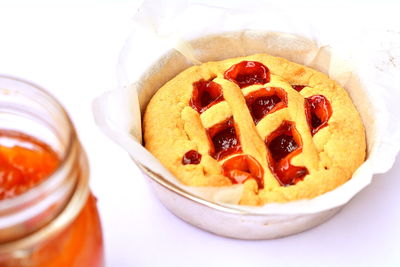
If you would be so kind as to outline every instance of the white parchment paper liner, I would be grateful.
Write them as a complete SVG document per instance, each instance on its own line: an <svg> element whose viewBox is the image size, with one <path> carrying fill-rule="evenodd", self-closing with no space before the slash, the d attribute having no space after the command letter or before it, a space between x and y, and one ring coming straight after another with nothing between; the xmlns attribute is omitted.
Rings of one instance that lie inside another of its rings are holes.
<svg viewBox="0 0 400 267"><path fill-rule="evenodd" d="M134 18L134 29L121 53L118 71L120 85L118 89L106 93L95 100L93 104L93 110L97 124L108 136L124 148L136 161L165 178L177 186L202 198L251 213L274 214L287 214L314 213L343 205L371 182L373 174L386 172L393 164L400 147L400 127L395 118L400 114L399 52L400 34L389 30L380 30L364 32L360 29L344 29L338 34L323 28L312 27L306 22L301 24L294 14L288 14L273 7L254 2L251 8L231 9L194 4L183 4L179 6L164 6L160 3L146 0ZM194 64L240 56L250 55L256 53L266 53L287 58L292 61L310 66L327 74L347 89L362 118L366 128L368 148L367 160L354 174L351 180L334 190L312 199L296 201L282 204L274 203L259 207L236 206L241 194L242 185L220 188L204 188L184 186L167 170L142 146L141 115L154 92L181 71ZM373 36L379 36L378 42Z"/></svg>

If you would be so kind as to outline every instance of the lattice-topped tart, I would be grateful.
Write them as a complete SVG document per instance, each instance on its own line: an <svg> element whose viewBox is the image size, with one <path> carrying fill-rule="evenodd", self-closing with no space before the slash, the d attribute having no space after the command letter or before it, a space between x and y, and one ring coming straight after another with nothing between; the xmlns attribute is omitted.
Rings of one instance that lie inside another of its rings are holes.
<svg viewBox="0 0 400 267"><path fill-rule="evenodd" d="M144 136L146 148L151 152L184 184L194 186L225 186L239 183L245 185L240 203L246 205L260 205L272 202L283 202L314 197L334 189L349 179L365 158L366 143L364 129L361 119L346 91L339 85L324 74L310 68L276 57L263 54L206 63L188 68L160 88L148 104L144 117Z"/></svg>

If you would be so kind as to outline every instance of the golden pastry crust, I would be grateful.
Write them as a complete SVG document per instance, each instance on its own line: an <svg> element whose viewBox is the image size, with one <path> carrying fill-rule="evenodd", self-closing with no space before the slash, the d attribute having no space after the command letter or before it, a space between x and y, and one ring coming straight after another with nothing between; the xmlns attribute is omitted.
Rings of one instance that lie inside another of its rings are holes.
<svg viewBox="0 0 400 267"><path fill-rule="evenodd" d="M338 84L324 74L310 68L289 61L285 59L263 54L206 63L186 69L159 89L146 108L143 123L145 147L184 184L194 186L224 186L232 184L232 180L223 175L222 164L234 155L218 160L210 155L210 143L207 129L233 116L242 151L238 153L250 155L258 161L263 168L263 188L259 188L255 179L249 179L244 182L244 189L240 203L246 205L260 205L273 202L286 202L300 199L311 198L332 190L350 179L353 173L364 161L366 148L365 131L359 115L346 91ZM292 121L301 137L303 150L291 159L291 165L307 167L308 173L304 179L290 186L282 186L270 168L266 138L280 126L283 121ZM265 116L255 125L245 99L248 94L265 87L279 87L287 93L287 106ZM270 81L265 84L255 84L241 89L237 84L224 78L224 73L232 66L243 61L255 61L264 64L270 70ZM213 81L221 86L224 99L201 113L192 108L190 104L193 92L193 84L201 79ZM322 95L330 102L332 113L327 125L312 135L305 111L305 99L314 95ZM202 156L199 164L182 164L182 157L190 150L198 151ZM308 85L299 92L293 89L291 85Z"/></svg>

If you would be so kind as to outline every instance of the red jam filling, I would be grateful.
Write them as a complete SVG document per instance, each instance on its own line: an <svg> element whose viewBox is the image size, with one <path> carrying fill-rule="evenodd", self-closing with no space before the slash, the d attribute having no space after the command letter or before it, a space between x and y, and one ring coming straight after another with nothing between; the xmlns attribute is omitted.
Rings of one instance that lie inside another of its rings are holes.
<svg viewBox="0 0 400 267"><path fill-rule="evenodd" d="M246 97L246 103L248 107L253 118L254 123L256 124L264 117L268 114L272 113L282 108L287 107L287 93L283 89L276 87L268 87L249 93Z"/></svg>
<svg viewBox="0 0 400 267"><path fill-rule="evenodd" d="M293 89L294 89L299 92L305 87L307 86L305 85L291 85Z"/></svg>
<svg viewBox="0 0 400 267"><path fill-rule="evenodd" d="M254 61L243 61L239 63L232 66L227 70L226 70L224 74L224 78L233 82L237 84L241 88L243 88L255 84L264 84L270 82L270 71L266 66L261 63Z"/></svg>
<svg viewBox="0 0 400 267"><path fill-rule="evenodd" d="M210 154L214 159L220 160L224 158L229 155L236 153L241 152L241 147L239 139L237 136L234 121L232 116L230 118L211 127L207 129L208 136L211 144Z"/></svg>
<svg viewBox="0 0 400 267"><path fill-rule="evenodd" d="M212 77L209 81L202 79L194 83L193 84L193 90L192 97L189 104L194 109L200 113L204 112L206 110L219 102L224 100L221 86L213 81Z"/></svg>
<svg viewBox="0 0 400 267"><path fill-rule="evenodd" d="M324 96L320 95L315 95L305 99L305 110L307 119L312 135L315 135L319 130L328 125L328 121L332 114L332 109L330 103Z"/></svg>
<svg viewBox="0 0 400 267"><path fill-rule="evenodd" d="M195 150L191 150L187 152L183 155L182 162L183 165L192 164L199 164L201 160L202 155L196 151Z"/></svg>
<svg viewBox="0 0 400 267"><path fill-rule="evenodd" d="M295 127L295 122L283 121L283 123L273 132L266 138L266 145L268 149L268 160L270 169L281 185L286 186L293 185L302 180L309 173L306 167L293 166L290 162L292 158L302 152L302 141L300 136Z"/></svg>
<svg viewBox="0 0 400 267"><path fill-rule="evenodd" d="M263 177L264 173L263 169L256 159L249 155L239 155L231 158L227 160L223 163L222 167L224 171L224 175L231 179L232 183L237 184L241 184L250 179L255 179L258 185L258 188L261 189L264 187L263 181Z"/></svg>

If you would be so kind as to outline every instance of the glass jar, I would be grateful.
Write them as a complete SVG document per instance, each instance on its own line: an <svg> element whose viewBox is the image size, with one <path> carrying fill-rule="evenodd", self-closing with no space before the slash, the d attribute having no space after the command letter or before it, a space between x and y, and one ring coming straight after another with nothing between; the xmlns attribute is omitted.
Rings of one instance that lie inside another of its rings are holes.
<svg viewBox="0 0 400 267"><path fill-rule="evenodd" d="M38 266L42 267L51 266L61 267L66 266L88 266L92 267L103 266L103 246L101 226L96 205L96 200L90 192L88 181L89 172L87 158L82 148L70 119L61 105L50 95L39 87L31 83L10 77L0 76L0 130L19 132L30 136L45 143L55 151L60 159L60 163L55 171L43 181L26 192L8 199L0 200L0 266Z"/></svg>

